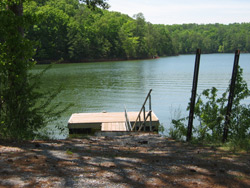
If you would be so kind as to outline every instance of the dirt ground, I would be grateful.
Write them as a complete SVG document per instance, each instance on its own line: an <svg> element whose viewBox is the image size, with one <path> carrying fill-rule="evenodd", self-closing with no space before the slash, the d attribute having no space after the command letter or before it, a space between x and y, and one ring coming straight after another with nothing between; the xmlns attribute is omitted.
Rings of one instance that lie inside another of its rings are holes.
<svg viewBox="0 0 250 188"><path fill-rule="evenodd" d="M149 187L180 187L184 188L197 187L214 187L218 188L227 187L250 187L250 154L245 153L235 154L212 147L200 147L178 142L155 134L131 135L115 137L90 137L82 139L52 140L54 141L33 141L20 143L0 141L0 187L105 187L109 188L116 187L141 187L145 188Z"/></svg>

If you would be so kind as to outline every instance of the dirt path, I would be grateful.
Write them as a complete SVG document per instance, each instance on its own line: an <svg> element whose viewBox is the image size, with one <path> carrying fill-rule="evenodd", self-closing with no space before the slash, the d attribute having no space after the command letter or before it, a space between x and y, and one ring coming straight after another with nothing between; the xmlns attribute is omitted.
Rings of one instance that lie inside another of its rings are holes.
<svg viewBox="0 0 250 188"><path fill-rule="evenodd" d="M51 141L39 141L19 143L7 143L0 140L0 187L109 187L141 187L145 188L150 187L224 187L250 187L250 154L242 154L238 155L226 152L213 148L196 147L186 144L176 142L158 135L145 134L143 135L113 137L91 137L84 139L75 139Z"/></svg>

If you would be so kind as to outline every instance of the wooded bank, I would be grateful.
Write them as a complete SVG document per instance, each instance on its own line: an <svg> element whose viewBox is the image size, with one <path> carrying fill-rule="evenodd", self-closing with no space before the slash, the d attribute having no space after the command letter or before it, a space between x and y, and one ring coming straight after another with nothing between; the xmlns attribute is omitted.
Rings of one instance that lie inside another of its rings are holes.
<svg viewBox="0 0 250 188"><path fill-rule="evenodd" d="M31 15L36 19L36 24L26 30L26 36L31 40L36 41L35 45L36 51L35 59L41 62L51 61L72 62L81 62L101 60L134 59L141 59L150 58L156 55L161 56L195 53L197 48L201 48L204 53L233 53L237 48L244 52L250 52L250 23L236 23L227 25L219 24L198 25L196 24L170 25L158 25L152 24L146 21L142 13L137 13L133 18L118 12L113 12L96 8L95 10L91 10L85 5L76 0L48 0L44 1L34 0L24 4L24 12L26 16Z"/></svg>

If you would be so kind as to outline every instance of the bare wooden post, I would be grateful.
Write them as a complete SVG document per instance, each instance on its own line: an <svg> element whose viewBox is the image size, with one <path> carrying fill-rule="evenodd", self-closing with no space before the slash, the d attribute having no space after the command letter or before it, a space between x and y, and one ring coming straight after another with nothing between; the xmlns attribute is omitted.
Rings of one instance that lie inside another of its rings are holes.
<svg viewBox="0 0 250 188"><path fill-rule="evenodd" d="M197 49L195 63L194 74L193 78L193 82L191 98L190 107L189 118L188 125L187 136L186 141L190 141L192 137L193 120L195 104L197 88L198 80L199 68L200 60L201 50L199 49Z"/></svg>
<svg viewBox="0 0 250 188"><path fill-rule="evenodd" d="M223 140L221 141L225 142L227 140L228 134L228 127L230 123L230 119L231 115L232 107L234 96L235 84L237 76L238 70L239 58L240 54L240 50L236 50L235 53L234 63L232 75L230 87L230 91L229 93L227 109L225 120L224 130L223 135Z"/></svg>

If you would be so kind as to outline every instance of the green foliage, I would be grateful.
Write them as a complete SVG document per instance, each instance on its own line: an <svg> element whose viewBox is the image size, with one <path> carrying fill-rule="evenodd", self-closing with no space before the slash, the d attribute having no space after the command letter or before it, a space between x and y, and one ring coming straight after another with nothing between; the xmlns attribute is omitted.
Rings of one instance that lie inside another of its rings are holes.
<svg viewBox="0 0 250 188"><path fill-rule="evenodd" d="M81 61L86 61L96 59L133 59L150 58L157 55L159 56L183 54L194 53L197 48L201 48L204 53L223 53L234 52L236 48L246 52L250 52L250 23L222 25L224 24L216 24L200 25L194 24L172 25L154 25L146 21L142 13L138 13L132 18L126 15L116 12L111 12L105 9L108 8L106 1L98 0L84 0L80 1L72 0L48 0L44 1L38 0L34 0L24 4L24 12L38 18L39 22L27 30L26 34L28 38L37 41L35 59L41 61L57 60L62 58L66 61L74 62ZM97 7L105 8L101 9Z"/></svg>
<svg viewBox="0 0 250 188"><path fill-rule="evenodd" d="M195 117L198 118L199 122L200 122L199 126L195 130L198 139L201 140L213 138L215 140L219 140L222 133L223 132L225 111L226 94L226 93L223 94L221 98L217 98L217 89L213 87L212 89L207 89L202 92L202 95L199 96L195 107ZM202 96L205 97L206 102L203 102L202 97Z"/></svg>
<svg viewBox="0 0 250 188"><path fill-rule="evenodd" d="M243 150L248 151L250 151L250 139L248 138L240 138L232 137L234 138L230 138L228 142L224 145L227 147L232 151L235 152Z"/></svg>
<svg viewBox="0 0 250 188"><path fill-rule="evenodd" d="M146 22L142 13L136 14L133 19L126 15L116 12L111 12L97 8L91 8L92 4L105 8L108 8L102 4L107 2L98 0L89 1L63 0L48 0L44 1L36 0L24 4L24 12L38 18L39 22L27 30L26 34L28 38L37 41L35 59L39 61L44 61L57 60L62 58L66 61L74 62L81 61L86 61L94 59L125 59L146 58L158 55L174 55L177 53L174 49L170 35L166 27L162 25L153 25Z"/></svg>
<svg viewBox="0 0 250 188"><path fill-rule="evenodd" d="M58 117L63 110L57 110L58 104L54 106L50 106L50 102L56 97L59 92L58 91L45 93L41 93L39 89L40 85L40 79L44 71L37 75L33 75L29 74L29 70L34 66L35 62L32 58L34 54L34 48L33 50L34 43L25 37L24 29L28 28L33 24L35 20L33 16L29 14L22 14L22 1L3 1L0 5L0 137L18 140L31 139L38 135L40 129L46 126L47 122Z"/></svg>
<svg viewBox="0 0 250 188"><path fill-rule="evenodd" d="M109 4L105 2L107 1L105 0L79 0L85 3L87 4L85 5L89 6L87 7L93 10L96 10L97 6L101 7L105 9L108 9L109 8Z"/></svg>
<svg viewBox="0 0 250 188"><path fill-rule="evenodd" d="M194 24L172 25L154 25L146 21L142 13L138 13L132 18L126 15L116 12L112 12L105 10L109 7L106 1L98 0L84 0L80 1L74 0L48 0L44 1L38 0L34 0L24 4L24 12L40 19L37 24L29 28L26 32L27 38L37 41L35 59L41 61L57 60L62 58L66 61L72 62L85 61L96 59L133 59L150 58L157 55L160 56L194 53L197 48L201 48L204 53L223 53L234 52L236 48L246 52L250 52L250 23L234 24L225 25L221 24L214 24L202 25ZM97 8L100 7L105 9Z"/></svg>
<svg viewBox="0 0 250 188"><path fill-rule="evenodd" d="M30 16L23 16L18 12L21 8L21 4L15 4L14 1L10 1L3 5L1 3L0 20L0 80L0 94L1 98L0 105L0 114L1 112L0 120L1 124L0 131L1 137L5 137L18 138L22 139L30 136L29 134L33 128L42 122L41 117L36 113L35 109L31 109L34 104L34 99L38 93L32 92L33 86L29 84L28 69L35 63L29 60L34 53L31 42L23 37L23 30L31 21ZM27 132L22 130L25 125ZM6 8L7 4L9 8Z"/></svg>
<svg viewBox="0 0 250 188"><path fill-rule="evenodd" d="M66 154L71 155L73 155L73 152L72 151L68 149L66 152Z"/></svg>
<svg viewBox="0 0 250 188"><path fill-rule="evenodd" d="M184 120L185 119L181 119L175 120L173 119L171 123L172 123L173 127L172 126L169 130L169 136L174 139L177 140L183 140L184 138L184 136L186 136L187 129L183 122Z"/></svg>
<svg viewBox="0 0 250 188"><path fill-rule="evenodd" d="M158 127L158 132L163 133L164 133L165 129L163 124L159 124Z"/></svg>
<svg viewBox="0 0 250 188"><path fill-rule="evenodd" d="M166 26L166 27L170 32L171 39L174 41L175 46L180 54L184 54L195 53L196 49L198 48L202 49L203 53L233 53L236 49L240 49L242 51L246 52L250 52L249 44L250 40L249 41L250 31L250 23L244 23L240 24L236 23L227 25L220 24L209 24L205 25L191 24L176 25Z"/></svg>
<svg viewBox="0 0 250 188"><path fill-rule="evenodd" d="M215 143L221 141L223 133L226 112L227 98L227 93L229 92L229 88L223 93L221 97L217 97L217 89L213 87L213 88L204 90L201 95L198 96L197 102L195 108L194 116L200 124L194 127L193 135L194 139L200 141L211 142ZM249 149L250 123L250 105L241 104L241 101L245 99L250 96L250 91L245 80L243 80L243 70L239 67L236 81L235 90L235 94L233 104L231 117L229 129L229 144L232 149L239 148ZM175 126L170 130L170 136L176 139L180 139L184 136L186 136L186 132L184 122L185 119L172 120L172 124ZM189 110L189 107L186 109Z"/></svg>

